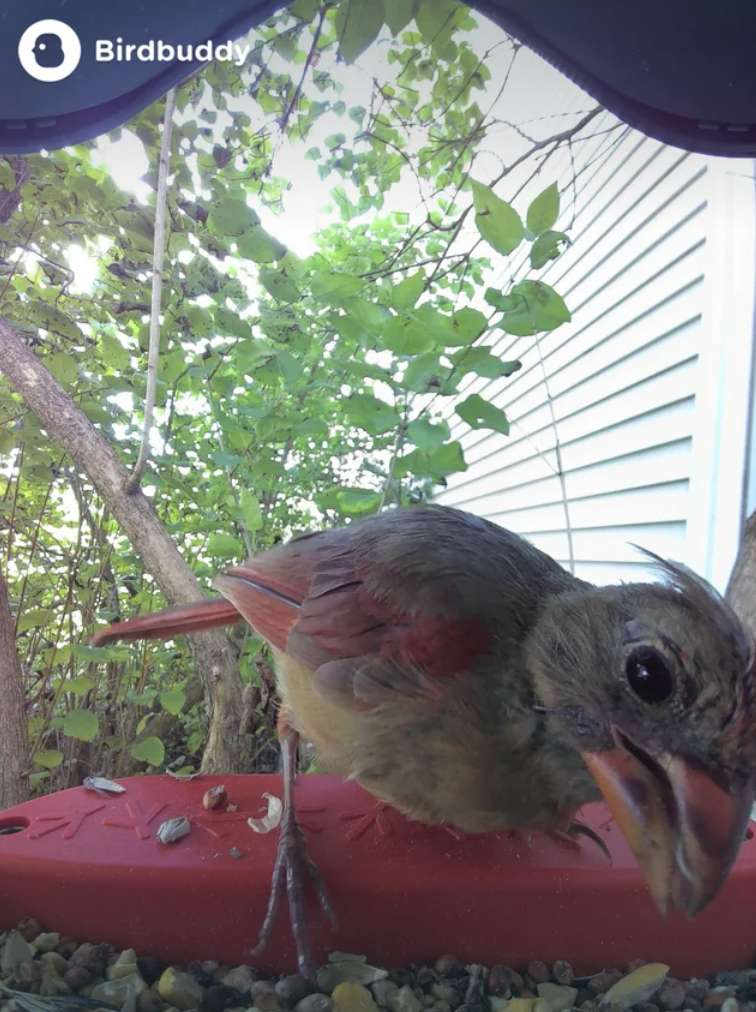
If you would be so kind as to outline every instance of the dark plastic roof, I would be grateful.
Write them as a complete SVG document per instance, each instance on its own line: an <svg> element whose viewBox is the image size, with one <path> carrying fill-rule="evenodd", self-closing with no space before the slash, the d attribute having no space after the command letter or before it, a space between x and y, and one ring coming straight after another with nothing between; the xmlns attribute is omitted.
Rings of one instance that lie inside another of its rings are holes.
<svg viewBox="0 0 756 1012"><path fill-rule="evenodd" d="M737 157L756 157L756 0L471 0L471 4L560 69L622 120L653 137L686 150ZM96 62L95 40L120 38L138 44L153 38L184 45L238 38L283 5L276 0L26 0L16 4L5 1L0 12L0 153L19 153L54 148L90 139L122 124L199 67L199 63ZM21 34L34 23L48 17L66 23L78 34L82 47L81 62L68 78L54 83L35 81L21 67L17 53Z"/></svg>

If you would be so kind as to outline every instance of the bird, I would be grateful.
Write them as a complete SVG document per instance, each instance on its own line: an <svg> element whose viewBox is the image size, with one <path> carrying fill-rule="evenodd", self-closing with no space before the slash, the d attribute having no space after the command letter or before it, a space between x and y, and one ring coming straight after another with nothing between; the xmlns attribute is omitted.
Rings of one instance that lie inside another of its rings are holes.
<svg viewBox="0 0 756 1012"><path fill-rule="evenodd" d="M113 624L91 637L96 646L117 640L169 638L244 620L271 646L281 704L278 722L284 784L283 814L269 900L255 953L266 946L286 895L301 974L312 980L315 971L302 898L309 881L334 928L335 914L324 879L308 852L293 800L298 741L312 743L320 769L342 774L411 819L469 834L503 831L581 832L578 811L590 802L603 800L634 854L661 915L676 907L693 918L715 898L737 857L754 800L756 764L756 697L753 638L715 589L684 565L645 553L659 580L598 587L576 577L531 542L490 521L452 507L426 504L383 511L343 526L299 535L214 578L219 596Z"/></svg>

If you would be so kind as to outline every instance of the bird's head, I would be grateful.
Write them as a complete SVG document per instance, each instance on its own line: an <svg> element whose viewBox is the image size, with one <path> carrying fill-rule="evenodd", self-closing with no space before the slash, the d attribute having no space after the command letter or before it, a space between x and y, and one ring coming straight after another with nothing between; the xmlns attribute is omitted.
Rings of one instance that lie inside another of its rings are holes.
<svg viewBox="0 0 756 1012"><path fill-rule="evenodd" d="M547 608L534 633L532 643L537 690L551 721L579 752L645 874L655 902L664 915L674 905L692 917L706 907L722 886L737 856L753 804L756 769L756 690L752 641L738 619L712 587L687 569L651 556L665 583L584 589L555 599Z"/></svg>

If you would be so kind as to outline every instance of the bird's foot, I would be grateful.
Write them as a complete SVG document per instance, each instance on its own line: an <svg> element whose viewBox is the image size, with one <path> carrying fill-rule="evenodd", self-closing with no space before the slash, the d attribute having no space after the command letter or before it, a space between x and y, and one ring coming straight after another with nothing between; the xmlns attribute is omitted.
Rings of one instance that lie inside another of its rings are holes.
<svg viewBox="0 0 756 1012"><path fill-rule="evenodd" d="M285 811L281 822L278 849L273 872L269 902L257 944L251 954L256 955L263 950L270 938L282 905L285 891L287 895L292 932L295 943L300 975L315 984L316 970L312 955L304 903L304 885L309 879L314 886L321 908L336 931L336 919L323 877L317 865L307 852L306 838L292 807Z"/></svg>

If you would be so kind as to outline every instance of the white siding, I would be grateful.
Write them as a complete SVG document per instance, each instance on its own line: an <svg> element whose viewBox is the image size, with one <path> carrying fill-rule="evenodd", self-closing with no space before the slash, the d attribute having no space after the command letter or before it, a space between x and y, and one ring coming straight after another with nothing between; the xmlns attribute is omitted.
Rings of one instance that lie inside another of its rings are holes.
<svg viewBox="0 0 756 1012"><path fill-rule="evenodd" d="M565 203L577 193L577 206L566 206L557 227L569 232L574 246L537 274L566 299L573 321L538 339L502 336L492 345L498 356L522 361L522 371L494 382L473 378L463 384L462 397L478 391L506 411L512 427L508 438L484 429L472 432L450 414L453 434L462 441L469 470L451 477L436 501L471 510L523 535L581 577L602 583L645 578L649 570L630 542L696 566L722 587L733 560L741 511L753 330L754 281L752 252L756 237L751 163L733 163L746 182L734 183L731 162L726 173L731 196L724 197L723 171L711 160L668 148L624 128L606 133L615 120L604 114L595 139L544 164L543 171L516 202L522 210L532 196L556 177ZM711 345L730 340L712 275L738 305L739 323L726 370ZM729 437L712 438L722 424L723 401L730 401L730 433L740 439L724 476L722 448ZM710 495L702 514L700 487L727 479L726 499ZM738 241L728 260L730 271L726 283L718 266L735 229ZM730 532L717 546L717 514ZM690 519L698 548L690 544ZM506 291L508 274L498 281Z"/></svg>

